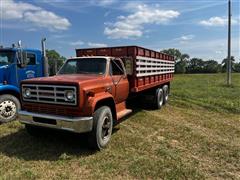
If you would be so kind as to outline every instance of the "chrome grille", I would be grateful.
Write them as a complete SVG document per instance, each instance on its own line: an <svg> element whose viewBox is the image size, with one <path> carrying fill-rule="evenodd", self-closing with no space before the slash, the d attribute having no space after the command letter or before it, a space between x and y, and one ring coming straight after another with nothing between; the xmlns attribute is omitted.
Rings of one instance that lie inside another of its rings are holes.
<svg viewBox="0 0 240 180"><path fill-rule="evenodd" d="M22 97L24 101L35 102L46 103L53 104L72 105L77 105L77 101L76 88L75 86L68 86L50 85L30 84L22 84ZM65 97L65 93L68 91L72 91L74 96L73 100L69 100ZM30 96L28 97L27 98L24 94L26 89L30 91Z"/></svg>

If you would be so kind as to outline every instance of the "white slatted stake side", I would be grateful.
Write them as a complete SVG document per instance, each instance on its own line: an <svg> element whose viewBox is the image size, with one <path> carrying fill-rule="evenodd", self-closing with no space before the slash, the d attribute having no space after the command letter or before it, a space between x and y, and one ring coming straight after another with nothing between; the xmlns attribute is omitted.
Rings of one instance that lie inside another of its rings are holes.
<svg viewBox="0 0 240 180"><path fill-rule="evenodd" d="M165 74L170 73L174 73L175 62L174 61L170 61L159 59L150 58L146 57L138 56L136 58L136 73L137 77L141 77L155 75Z"/></svg>

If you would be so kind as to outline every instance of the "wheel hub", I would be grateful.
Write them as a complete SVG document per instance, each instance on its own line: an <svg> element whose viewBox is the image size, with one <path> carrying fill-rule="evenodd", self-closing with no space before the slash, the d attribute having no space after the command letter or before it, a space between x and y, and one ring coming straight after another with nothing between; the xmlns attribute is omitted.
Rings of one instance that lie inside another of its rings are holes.
<svg viewBox="0 0 240 180"><path fill-rule="evenodd" d="M103 122L102 129L102 139L103 139L107 138L110 134L110 132L109 132L111 127L111 123L109 118L107 117L105 117Z"/></svg>
<svg viewBox="0 0 240 180"><path fill-rule="evenodd" d="M15 115L17 110L16 105L13 101L7 100L6 100L0 103L0 118L7 118L7 119L11 118Z"/></svg>

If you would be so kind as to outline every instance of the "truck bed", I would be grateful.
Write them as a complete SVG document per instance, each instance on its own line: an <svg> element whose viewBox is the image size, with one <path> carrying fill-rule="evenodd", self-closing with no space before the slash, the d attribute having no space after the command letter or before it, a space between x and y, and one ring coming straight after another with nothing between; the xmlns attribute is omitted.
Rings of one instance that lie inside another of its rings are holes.
<svg viewBox="0 0 240 180"><path fill-rule="evenodd" d="M159 85L168 83L173 79L174 67L175 62L174 57L169 55L165 54L152 50L137 46L121 46L117 47L110 47L98 48L80 49L76 49L76 53L77 57L92 56L107 56L118 57L122 59L125 65L127 71L128 77L130 84L130 92L138 92L152 88Z"/></svg>

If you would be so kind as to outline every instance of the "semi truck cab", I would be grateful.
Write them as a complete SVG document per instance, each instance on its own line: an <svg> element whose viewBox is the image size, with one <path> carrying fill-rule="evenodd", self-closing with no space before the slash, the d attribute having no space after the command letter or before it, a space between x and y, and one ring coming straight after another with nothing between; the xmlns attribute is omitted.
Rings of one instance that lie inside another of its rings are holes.
<svg viewBox="0 0 240 180"><path fill-rule="evenodd" d="M17 113L21 106L20 99L20 82L25 79L40 77L44 76L44 60L42 51L35 49L25 49L20 47L4 48L0 48L0 122L5 123L3 122L8 122L16 119Z"/></svg>

